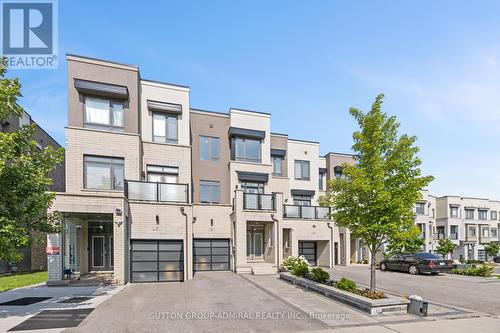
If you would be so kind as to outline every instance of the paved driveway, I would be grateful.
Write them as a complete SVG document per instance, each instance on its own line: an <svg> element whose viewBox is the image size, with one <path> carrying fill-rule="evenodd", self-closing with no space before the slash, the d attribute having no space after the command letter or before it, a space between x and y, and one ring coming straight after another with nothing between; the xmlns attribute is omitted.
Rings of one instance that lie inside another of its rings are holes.
<svg viewBox="0 0 500 333"><path fill-rule="evenodd" d="M476 311L496 315L500 315L500 279L461 276L449 274L429 275L421 275L413 276L407 273L395 272L383 272L377 269L376 273L377 283L377 287L381 289L403 295L417 294L432 302L470 309ZM339 279L345 277L352 279L361 284L368 285L370 276L369 267L365 266L338 266L329 270L333 279Z"/></svg>
<svg viewBox="0 0 500 333"><path fill-rule="evenodd" d="M181 283L131 284L120 293L97 307L77 328L66 330L66 332L184 332L249 332L253 331L264 332L291 332L305 330L317 330L326 328L322 322L308 318L295 307L273 296L232 272L197 273L195 279ZM211 315L218 317L210 319L204 319ZM227 319L227 315L234 318Z"/></svg>

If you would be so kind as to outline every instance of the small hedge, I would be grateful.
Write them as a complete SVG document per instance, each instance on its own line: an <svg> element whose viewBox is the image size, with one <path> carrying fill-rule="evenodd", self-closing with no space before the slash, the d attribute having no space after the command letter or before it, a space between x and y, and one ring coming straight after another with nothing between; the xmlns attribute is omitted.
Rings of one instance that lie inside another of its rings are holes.
<svg viewBox="0 0 500 333"><path fill-rule="evenodd" d="M311 270L312 275L312 279L317 282L324 284L328 281L330 277L329 273L324 270L321 268L315 268Z"/></svg>
<svg viewBox="0 0 500 333"><path fill-rule="evenodd" d="M381 299L386 297L384 293L379 291L371 291L367 289L358 289L355 282L351 280L344 277L337 281L337 282L330 284L333 286L339 289L372 299Z"/></svg>
<svg viewBox="0 0 500 333"><path fill-rule="evenodd" d="M450 273L454 274L472 276L490 277L493 271L493 267L485 266L487 265L483 265L477 267L475 266L468 268L463 269L457 268L452 269Z"/></svg>

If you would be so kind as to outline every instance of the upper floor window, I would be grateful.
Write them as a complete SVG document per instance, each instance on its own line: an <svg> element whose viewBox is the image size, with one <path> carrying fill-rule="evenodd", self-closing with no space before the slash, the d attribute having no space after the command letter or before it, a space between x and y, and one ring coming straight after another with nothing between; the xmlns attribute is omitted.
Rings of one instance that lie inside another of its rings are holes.
<svg viewBox="0 0 500 333"><path fill-rule="evenodd" d="M479 212L478 216L479 220L487 220L487 210L478 210L478 214Z"/></svg>
<svg viewBox="0 0 500 333"><path fill-rule="evenodd" d="M450 209L450 216L453 217L458 217L458 207L454 206L451 206Z"/></svg>
<svg viewBox="0 0 500 333"><path fill-rule="evenodd" d="M91 156L84 156L84 188L88 189L111 190L123 190L124 186L124 159L122 158Z"/></svg>
<svg viewBox="0 0 500 333"><path fill-rule="evenodd" d="M161 166L147 165L147 177L149 182L172 183L178 183L178 167L173 167Z"/></svg>
<svg viewBox="0 0 500 333"><path fill-rule="evenodd" d="M482 227L481 236L484 237L489 237L489 228L487 227L483 228Z"/></svg>
<svg viewBox="0 0 500 333"><path fill-rule="evenodd" d="M309 180L310 178L310 163L309 161L301 160L295 160L294 163L294 173L295 179L300 180Z"/></svg>
<svg viewBox="0 0 500 333"><path fill-rule="evenodd" d="M271 159L272 159L273 171L273 175L278 176L283 176L283 168L284 158L280 156L272 156Z"/></svg>
<svg viewBox="0 0 500 333"><path fill-rule="evenodd" d="M106 99L85 96L85 111L84 120L85 118L84 126L91 128L101 128L111 130L122 130L124 126L124 116L123 103Z"/></svg>
<svg viewBox="0 0 500 333"><path fill-rule="evenodd" d="M474 219L474 209L467 209L466 207L465 212L465 219Z"/></svg>
<svg viewBox="0 0 500 333"><path fill-rule="evenodd" d="M294 205L305 206L310 206L311 204L311 198L310 196L298 195L294 195L293 198L293 203Z"/></svg>
<svg viewBox="0 0 500 333"><path fill-rule="evenodd" d="M420 215L424 215L425 213L425 203L416 203L416 214Z"/></svg>
<svg viewBox="0 0 500 333"><path fill-rule="evenodd" d="M219 203L220 201L220 182L218 181L201 180L200 183L200 201L203 203Z"/></svg>
<svg viewBox="0 0 500 333"><path fill-rule="evenodd" d="M496 228L491 228L491 237L496 238L497 238L498 234L498 229Z"/></svg>
<svg viewBox="0 0 500 333"><path fill-rule="evenodd" d="M471 227L468 227L467 231L467 235L471 237L475 237L476 235L476 228L473 226L469 226Z"/></svg>
<svg viewBox="0 0 500 333"><path fill-rule="evenodd" d="M344 168L341 166L335 166L334 169L334 177L338 178L342 178L344 177L343 170Z"/></svg>
<svg viewBox="0 0 500 333"><path fill-rule="evenodd" d="M219 150L220 144L219 146L220 141L218 137L200 136L199 138L199 142L200 160L218 160L219 158Z"/></svg>
<svg viewBox="0 0 500 333"><path fill-rule="evenodd" d="M153 112L153 142L172 143L178 143L178 120L177 115L160 112Z"/></svg>
<svg viewBox="0 0 500 333"><path fill-rule="evenodd" d="M491 220L497 220L497 211L491 211Z"/></svg>
<svg viewBox="0 0 500 333"><path fill-rule="evenodd" d="M325 174L326 173L320 172L319 175L318 184L318 188L321 192L322 191L324 190Z"/></svg>
<svg viewBox="0 0 500 333"><path fill-rule="evenodd" d="M238 161L244 161L257 163L261 163L261 140L248 138L238 137L234 137L232 146L234 159Z"/></svg>
<svg viewBox="0 0 500 333"><path fill-rule="evenodd" d="M259 194L263 194L264 192L264 183L260 182L253 182L244 181L240 182L241 189L243 189L245 193Z"/></svg>

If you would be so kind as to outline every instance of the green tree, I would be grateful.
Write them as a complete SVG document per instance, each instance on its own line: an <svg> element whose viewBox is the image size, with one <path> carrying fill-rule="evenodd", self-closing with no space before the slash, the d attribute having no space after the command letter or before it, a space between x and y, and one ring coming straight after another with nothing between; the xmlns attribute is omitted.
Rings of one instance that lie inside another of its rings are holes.
<svg viewBox="0 0 500 333"><path fill-rule="evenodd" d="M424 240L420 236L421 229L414 225L408 230L398 232L391 237L387 239L387 253L391 255L401 253L413 253L421 251L424 244Z"/></svg>
<svg viewBox="0 0 500 333"><path fill-rule="evenodd" d="M380 248L387 240L395 238L400 233L411 229L414 219L413 206L421 197L421 190L433 180L433 176L422 176L420 168L421 161L416 155L420 149L415 145L416 137L398 134L399 124L394 116L389 116L381 111L381 107L384 95L380 94L376 98L370 111L366 114L355 108L350 108L349 112L357 121L360 129L353 134L354 143L352 147L357 163L353 165L343 164L345 176L333 179L329 182L329 189L327 193L321 200L321 204L333 207L332 217L338 225L349 229L353 237L360 238L368 247L371 254L371 269L370 290L375 291L376 287L375 264L375 257Z"/></svg>
<svg viewBox="0 0 500 333"><path fill-rule="evenodd" d="M436 251L444 257L448 256L447 255L452 253L456 246L450 239L439 239L438 241L438 245L436 249Z"/></svg>
<svg viewBox="0 0 500 333"><path fill-rule="evenodd" d="M493 257L494 257L497 255L498 255L500 249L499 247L499 243L497 242L493 242L485 246L486 260L488 260L488 256Z"/></svg>
<svg viewBox="0 0 500 333"><path fill-rule="evenodd" d="M62 162L63 149L56 151L51 147L46 147L40 150L33 137L35 129L33 125L29 125L10 133L0 132L0 259L15 262L22 259L22 255L19 250L30 245L35 239L34 233L39 231L48 233L59 232L58 214L48 214L47 210L54 200L55 194L47 191L52 182L49 176L54 167ZM0 123L4 123L7 118L12 115L20 116L24 111L16 102L21 95L18 79L10 79L5 77L6 69L2 62L0 66Z"/></svg>

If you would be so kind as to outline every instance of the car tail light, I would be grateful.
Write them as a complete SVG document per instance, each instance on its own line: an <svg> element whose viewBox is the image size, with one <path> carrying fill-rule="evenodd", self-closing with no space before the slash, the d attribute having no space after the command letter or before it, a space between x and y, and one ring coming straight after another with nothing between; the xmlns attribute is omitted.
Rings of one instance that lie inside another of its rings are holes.
<svg viewBox="0 0 500 333"><path fill-rule="evenodd" d="M428 266L431 267L435 267L436 265L434 261L432 259L430 262L429 260Z"/></svg>

